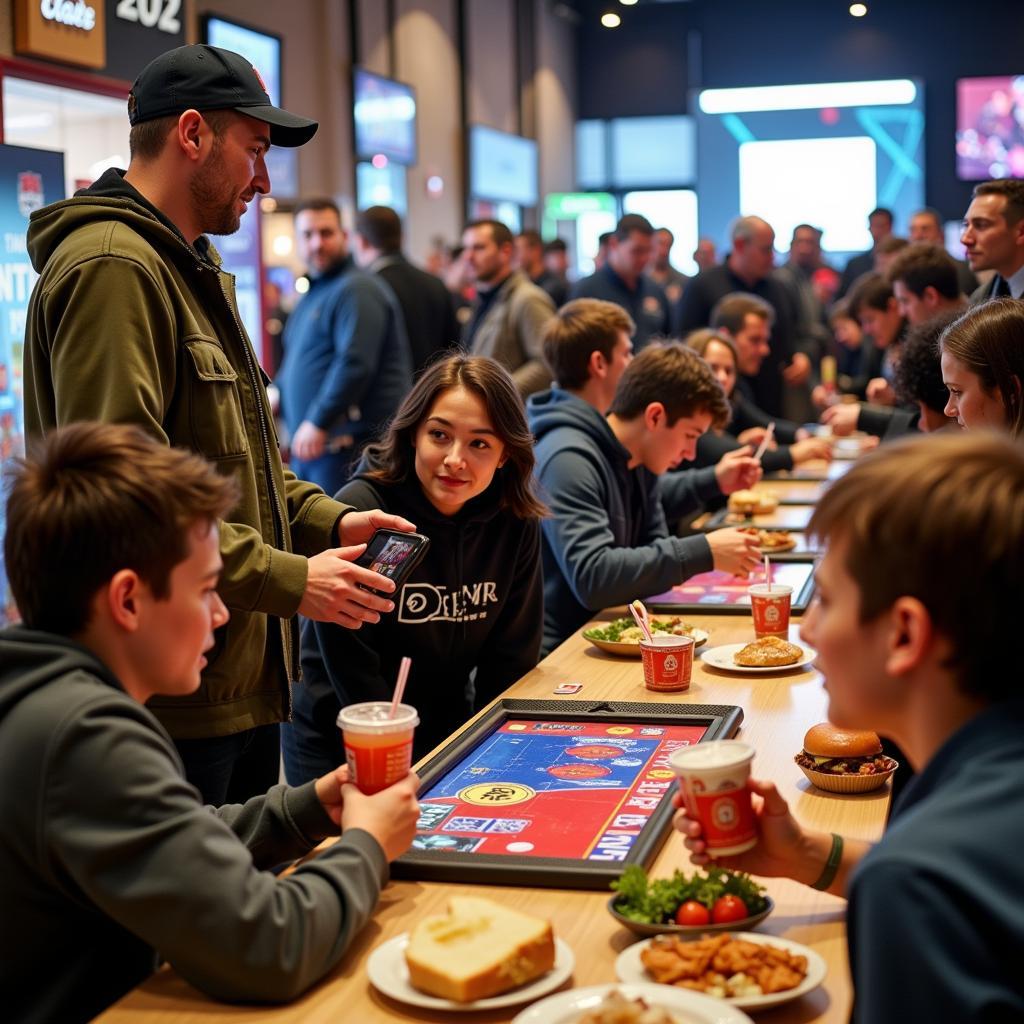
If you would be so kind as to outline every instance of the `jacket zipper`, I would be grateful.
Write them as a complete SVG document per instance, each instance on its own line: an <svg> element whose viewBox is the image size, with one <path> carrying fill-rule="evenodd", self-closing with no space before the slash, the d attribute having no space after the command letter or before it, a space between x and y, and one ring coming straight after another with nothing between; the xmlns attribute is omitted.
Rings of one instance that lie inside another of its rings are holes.
<svg viewBox="0 0 1024 1024"><path fill-rule="evenodd" d="M273 471L269 437L263 405L259 398L261 383L253 364L253 356L248 338L238 318L224 279L223 272L218 269L217 273L221 291L225 298L241 342L251 387L253 391L263 449L264 468L272 498L272 508L274 515L274 531L277 549L286 550L283 525L284 519ZM280 622L286 673L289 683L294 682L298 675L294 661L294 652L289 621L282 618ZM285 721L290 720L292 707L289 685L285 698L286 712Z"/></svg>

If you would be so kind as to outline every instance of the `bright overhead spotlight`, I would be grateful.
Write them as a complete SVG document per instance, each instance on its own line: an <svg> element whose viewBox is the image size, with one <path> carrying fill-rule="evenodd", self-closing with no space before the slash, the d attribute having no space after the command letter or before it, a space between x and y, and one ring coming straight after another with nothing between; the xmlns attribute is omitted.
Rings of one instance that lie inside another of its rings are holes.
<svg viewBox="0 0 1024 1024"><path fill-rule="evenodd" d="M606 12L601 17L601 24L607 28L617 28L621 23L621 18L617 13L611 12Z"/></svg>
<svg viewBox="0 0 1024 1024"><path fill-rule="evenodd" d="M618 0L624 6L632 6L636 4L639 0Z"/></svg>
<svg viewBox="0 0 1024 1024"><path fill-rule="evenodd" d="M864 17L867 13L867 6L863 3L854 3L850 5L849 10L850 15L854 17Z"/></svg>

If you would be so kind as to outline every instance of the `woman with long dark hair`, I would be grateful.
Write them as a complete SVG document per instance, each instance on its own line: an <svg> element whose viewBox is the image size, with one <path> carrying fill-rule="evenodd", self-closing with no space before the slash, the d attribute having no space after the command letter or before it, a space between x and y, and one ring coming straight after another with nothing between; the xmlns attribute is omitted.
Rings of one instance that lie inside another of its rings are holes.
<svg viewBox="0 0 1024 1024"><path fill-rule="evenodd" d="M345 759L335 720L340 706L363 701L390 699L402 656L411 656L412 666L404 699L420 712L413 757L421 757L537 663L542 632L542 593L539 521L546 510L533 491L533 442L516 388L506 371L492 359L455 355L428 366L402 405L382 439L368 447L354 478L339 491L342 500L359 509L382 508L411 520L431 541L427 555L394 596L395 611L355 630L310 621L303 630L302 655L303 681L293 688L293 720L283 735L286 774L293 785L310 780Z"/></svg>
<svg viewBox="0 0 1024 1024"><path fill-rule="evenodd" d="M961 427L968 430L988 428L1002 430L1016 437L1024 435L1024 397L1021 392L1024 381L1024 302L1010 298L1000 298L970 309L948 327L939 338L939 349L943 380L949 392L946 415L957 420Z"/></svg>

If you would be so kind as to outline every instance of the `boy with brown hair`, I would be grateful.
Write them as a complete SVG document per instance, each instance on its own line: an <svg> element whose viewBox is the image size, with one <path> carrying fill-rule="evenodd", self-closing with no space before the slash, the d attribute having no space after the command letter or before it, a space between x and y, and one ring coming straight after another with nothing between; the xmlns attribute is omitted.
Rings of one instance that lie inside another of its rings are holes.
<svg viewBox="0 0 1024 1024"><path fill-rule="evenodd" d="M600 609L664 591L695 574L717 568L744 574L760 560L753 537L728 530L687 538L669 536L658 476L694 456L697 438L714 422L726 422L729 412L725 396L706 363L680 344L650 344L620 372L607 417L608 375L597 375L605 367L616 367L615 355L604 356L595 339L585 344L580 337L575 359L565 358L567 369L575 362L588 368L588 377L581 388L557 387L530 400L527 419L536 437L536 473L552 515L542 521L545 619L543 650L548 653ZM563 366L557 358L552 365L562 385ZM591 343L594 349L585 361L580 354ZM561 318L576 304L571 302L559 314Z"/></svg>
<svg viewBox="0 0 1024 1024"><path fill-rule="evenodd" d="M195 455L160 444L136 427L80 422L54 432L13 474L7 510L6 568L25 625L0 630L0 903L11 926L0 930L0 985L11 1020L69 1022L89 1020L168 960L184 978L213 997L242 1001L282 1001L296 996L329 971L370 915L392 859L405 851L414 833L417 814L415 775L370 798L358 793L342 768L300 788L277 786L242 805L206 808L183 776L182 762L168 734L144 705L151 697L191 695L230 615L216 590L222 568L218 523L237 501L238 485ZM302 855L340 827L344 836L320 856L282 880L265 870Z"/></svg>
<svg viewBox="0 0 1024 1024"><path fill-rule="evenodd" d="M817 595L802 624L802 635L815 649L829 698L829 719L840 727L875 731L899 744L917 773L895 803L888 830L876 846L801 827L772 782L751 780L760 822L760 841L752 851L717 863L763 876L789 877L848 899L848 946L855 993L854 1024L895 1024L907 1021L1007 1021L1024 1019L1024 983L1014 954L1024 944L1024 872L1019 861L1024 835L1020 779L1024 773L1024 703L1011 657L1024 592L1024 452L1012 440L986 435L945 435L898 441L859 463L823 496L808 529L828 544L816 573ZM680 811L675 822L698 864L708 860L699 825Z"/></svg>

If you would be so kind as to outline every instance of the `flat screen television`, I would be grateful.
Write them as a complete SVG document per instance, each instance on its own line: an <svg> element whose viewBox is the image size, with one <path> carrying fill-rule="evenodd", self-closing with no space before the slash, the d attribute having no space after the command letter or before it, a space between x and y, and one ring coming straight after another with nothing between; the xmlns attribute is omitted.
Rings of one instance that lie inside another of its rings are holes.
<svg viewBox="0 0 1024 1024"><path fill-rule="evenodd" d="M999 178L1024 178L1024 73L1023 75L959 79L957 83L957 124L956 139L957 175L960 180L975 181Z"/></svg>
<svg viewBox="0 0 1024 1024"><path fill-rule="evenodd" d="M255 67L263 81L272 104L279 107L282 103L281 82L282 54L282 40L280 36L216 15L205 15L202 20L202 33L204 41L210 45L233 51L242 55Z"/></svg>
<svg viewBox="0 0 1024 1024"><path fill-rule="evenodd" d="M406 166L416 165L417 158L415 90L410 85L378 75L357 67L353 73L353 100L354 146L357 160L371 161L382 156L391 162Z"/></svg>
<svg viewBox="0 0 1024 1024"><path fill-rule="evenodd" d="M469 130L469 161L470 195L476 199L511 202L523 206L532 206L538 203L538 162L536 141L482 125L470 125Z"/></svg>

